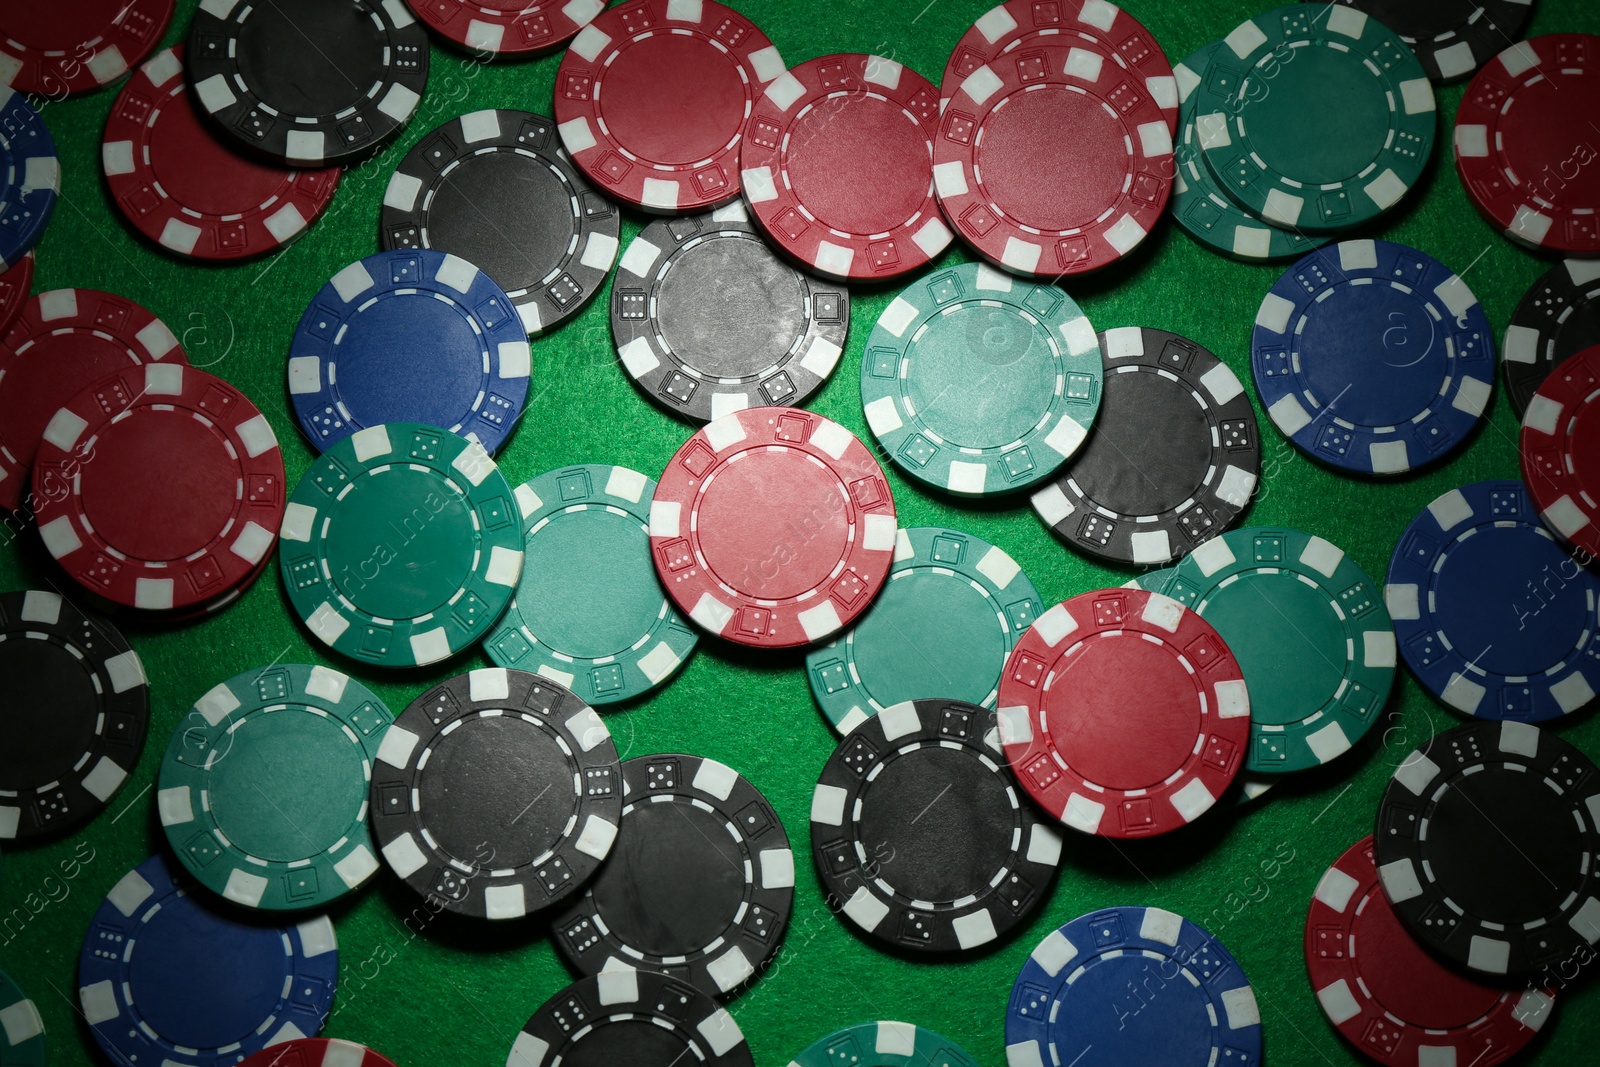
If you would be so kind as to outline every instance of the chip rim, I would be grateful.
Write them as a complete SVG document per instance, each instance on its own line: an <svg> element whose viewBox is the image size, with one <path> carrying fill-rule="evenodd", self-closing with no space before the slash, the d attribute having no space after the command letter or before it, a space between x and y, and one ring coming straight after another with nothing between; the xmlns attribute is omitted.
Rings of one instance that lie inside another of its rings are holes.
<svg viewBox="0 0 1600 1067"><path fill-rule="evenodd" d="M978 1067L979 1061L942 1034L913 1024L889 1020L877 1020L843 1027L819 1038L796 1055L789 1067L833 1067L838 1062L834 1053L842 1055L843 1041L850 1041L849 1063L870 1067Z"/></svg>
<svg viewBox="0 0 1600 1067"><path fill-rule="evenodd" d="M1600 319L1600 264L1593 260L1567 259L1551 267L1527 289L1511 314L1501 345L1501 362L1505 378L1506 391L1519 424L1539 387L1564 360L1600 343L1600 329L1580 341L1564 356L1559 355L1560 342L1573 316L1591 308L1593 317ZM1541 305L1547 306L1549 311L1540 311Z"/></svg>
<svg viewBox="0 0 1600 1067"><path fill-rule="evenodd" d="M8 270L19 262L39 243L60 199L61 169L57 147L46 122L21 91L0 83L0 130L4 131L1 142L10 164L0 176L0 203L5 203L11 216L23 223L0 231L0 269ZM43 185L27 185L30 177L42 179ZM127 0L130 5L139 0Z"/></svg>
<svg viewBox="0 0 1600 1067"><path fill-rule="evenodd" d="M452 5L435 0L405 0L413 14L440 38L474 55L490 57L521 57L545 54L565 44L600 13L607 0L501 0L502 8L494 8L495 0L458 0ZM530 37L527 32L542 21L548 23L548 33ZM522 36L507 43L507 38L519 31Z"/></svg>
<svg viewBox="0 0 1600 1067"><path fill-rule="evenodd" d="M0 34L0 69L14 63L17 69L4 79L13 89L53 100L95 90L133 70L158 47L173 18L176 6L175 0L125 0L116 9L116 15L105 27L96 27L95 36L71 48L56 51L33 48ZM148 35L143 37L128 25L129 16L137 16L138 25L148 28Z"/></svg>

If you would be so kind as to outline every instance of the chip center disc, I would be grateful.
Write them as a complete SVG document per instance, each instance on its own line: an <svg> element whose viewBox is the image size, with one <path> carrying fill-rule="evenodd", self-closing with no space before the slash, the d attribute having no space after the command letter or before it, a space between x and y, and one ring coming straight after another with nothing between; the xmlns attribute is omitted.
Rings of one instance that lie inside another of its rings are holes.
<svg viewBox="0 0 1600 1067"><path fill-rule="evenodd" d="M1296 322L1299 377L1319 403L1328 407L1334 417L1362 426L1374 427L1402 425L1432 404L1439 405L1441 385L1450 373L1446 336L1417 296L1381 282L1374 284L1340 284L1332 287Z"/></svg>
<svg viewBox="0 0 1600 1067"><path fill-rule="evenodd" d="M744 452L720 468L700 496L694 521L698 545L710 570L728 587L751 598L768 601L787 600L818 589L843 561L850 547L855 521L836 475L805 454L781 447Z"/></svg>
<svg viewBox="0 0 1600 1067"><path fill-rule="evenodd" d="M1084 780L1107 789L1122 791L1154 788L1167 780L1193 756L1203 722L1194 676L1181 665L1172 648L1131 631L1092 635L1057 663L1044 702L1047 732L1058 753Z"/></svg>
<svg viewBox="0 0 1600 1067"><path fill-rule="evenodd" d="M1160 515L1188 499L1201 487L1212 462L1211 427L1206 419L1199 417L1189 388L1151 369L1111 372L1105 376L1101 408L1082 451L1069 468L1069 475L1088 500L1119 515Z"/></svg>
<svg viewBox="0 0 1600 1067"><path fill-rule="evenodd" d="M663 599L649 553L640 550L641 541L647 536L636 519L597 506L558 512L525 544L523 576L517 595L517 606L528 629L554 651L574 658L594 660L617 655L631 648L651 631L662 609Z"/></svg>
<svg viewBox="0 0 1600 1067"><path fill-rule="evenodd" d="M464 719L455 730L435 740L417 782L422 823L442 851L468 867L478 869L507 869L525 866L554 847L577 812L573 763L551 735L527 720L507 713Z"/></svg>
<svg viewBox="0 0 1600 1067"><path fill-rule="evenodd" d="M878 876L901 896L936 904L986 893L994 874L1006 866L1019 816L1007 796L1005 779L987 771L971 752L925 745L888 760L861 795L856 838L876 866Z"/></svg>
<svg viewBox="0 0 1600 1067"><path fill-rule="evenodd" d="M1365 64L1366 56L1358 50L1344 51L1314 44L1306 47L1282 48L1273 52L1271 74L1264 74L1260 67L1250 72L1248 89L1260 91L1250 96L1244 112L1249 151L1261 157L1268 172L1309 186L1339 183L1354 179L1384 153L1390 133L1391 115L1384 84ZM1316 121L1307 121L1307 107L1315 107ZM1317 190L1307 189L1304 194L1315 197Z"/></svg>
<svg viewBox="0 0 1600 1067"><path fill-rule="evenodd" d="M561 1067L618 1067L625 1064L634 1067L679 1067L704 1062L704 1049L697 1055L688 1042L674 1029L667 1029L652 1015L635 1014L626 1018L601 1018L590 1023L594 1028L584 1032L580 1040L566 1044L557 1050Z"/></svg>
<svg viewBox="0 0 1600 1067"><path fill-rule="evenodd" d="M983 121L975 164L987 197L1022 225L1052 234L1086 228L1101 218L1125 196L1125 184L1135 165L1125 124L1098 99L1084 92L1055 86L1015 93L996 106Z"/></svg>
<svg viewBox="0 0 1600 1067"><path fill-rule="evenodd" d="M747 857L720 816L692 803L682 802L637 803L625 813L615 850L591 889L599 915L623 944L657 956L684 956L704 949L729 931L744 899Z"/></svg>
<svg viewBox="0 0 1600 1067"><path fill-rule="evenodd" d="M228 748L216 756L206 784L210 808L222 833L242 850L258 858L280 863L319 856L352 833L367 794L361 749L349 739L337 721L296 705L280 711L251 713L229 736Z"/></svg>
<svg viewBox="0 0 1600 1067"><path fill-rule="evenodd" d="M31 50L65 52L69 60L82 63L87 57L80 52L89 27L110 28L119 13L130 6L129 0L73 0L70 9L70 18L56 0L6 0L3 33Z"/></svg>
<svg viewBox="0 0 1600 1067"><path fill-rule="evenodd" d="M253 6L237 31L237 63L244 82L263 102L284 117L325 119L365 104L373 87L386 76L383 60L389 46L376 18L361 5L347 0L317 3L299 3L286 10L273 3ZM337 48L326 47L336 41Z"/></svg>
<svg viewBox="0 0 1600 1067"><path fill-rule="evenodd" d="M1340 621L1326 593L1287 572L1248 571L1212 592L1205 601L1204 619L1216 629L1234 639L1228 643L1247 682L1251 720L1270 725L1289 725L1303 722L1330 703L1345 678L1350 636Z"/></svg>
<svg viewBox="0 0 1600 1067"><path fill-rule="evenodd" d="M852 655L864 685L879 708L931 696L981 704L992 694L1008 651L1002 629L997 622L998 605L966 581L919 568L892 575L877 604L850 633Z"/></svg>
<svg viewBox="0 0 1600 1067"><path fill-rule="evenodd" d="M372 426L393 422L428 421L448 429L460 424L485 386L488 372L484 337L473 321L470 309L457 302L414 290L397 290L383 292L355 312L338 341L335 353L337 394L357 425ZM424 403L435 418L424 420L418 418L418 403ZM419 395L420 379L426 379L425 393Z"/></svg>
<svg viewBox="0 0 1600 1067"><path fill-rule="evenodd" d="M1500 999L1501 993L1438 964L1403 926L1382 896L1381 888L1375 880L1355 913L1351 926L1353 949L1359 963L1358 970L1365 987L1380 1006L1408 1024L1436 1030L1454 1029L1485 1016Z"/></svg>
<svg viewBox="0 0 1600 1067"><path fill-rule="evenodd" d="M227 149L219 137L203 127L185 90L169 95L160 102L161 112L150 127L148 156L158 182L181 207L209 217L250 213L257 211L283 195L289 185L291 172L282 167L270 167ZM192 223L196 220L185 216L184 221Z"/></svg>
<svg viewBox="0 0 1600 1067"><path fill-rule="evenodd" d="M80 497L84 513L105 542L135 561L179 561L213 545L227 526L238 503L239 461L218 429L186 410L136 408L127 418L103 425L90 456L84 457L80 467Z"/></svg>
<svg viewBox="0 0 1600 1067"><path fill-rule="evenodd" d="M887 233L904 225L925 206L931 193L931 150L923 130L903 107L872 92L859 89L826 97L796 116L789 130L783 163L796 199L826 226L846 234L861 236Z"/></svg>
<svg viewBox="0 0 1600 1067"><path fill-rule="evenodd" d="M1143 1062L1157 1048L1168 1053L1165 1063L1197 1067L1216 1062L1217 1027L1204 986L1186 977L1187 968L1180 961L1153 958L1140 951L1097 956L1086 962L1049 1008L1048 1038L1054 1064ZM1165 1042L1149 1032L1156 1028L1168 1035ZM1140 1013L1148 1008L1152 1016L1141 1020Z"/></svg>
<svg viewBox="0 0 1600 1067"><path fill-rule="evenodd" d="M709 239L680 253L660 280L655 318L666 346L692 366L712 378L745 379L771 367L805 335L807 327L805 282L797 273L766 250L752 234L726 235Z"/></svg>
<svg viewBox="0 0 1600 1067"><path fill-rule="evenodd" d="M1518 85L1494 127L1493 144L1500 161L1516 161L1539 168L1529 173L1516 172L1525 185L1517 194L1565 211L1600 208L1600 177L1586 161L1592 152L1586 128L1573 125L1574 115L1594 115L1600 108L1600 75L1591 70L1574 73L1553 69L1551 65L1539 68L1539 78Z"/></svg>
<svg viewBox="0 0 1600 1067"><path fill-rule="evenodd" d="M1573 569L1577 566L1553 540L1528 527L1478 526L1472 534L1450 544L1427 592L1434 604L1430 617L1443 625L1451 648L1487 673L1511 677L1536 676L1574 653L1578 637L1591 627L1596 612ZM1597 637L1588 635L1591 646Z"/></svg>
<svg viewBox="0 0 1600 1067"><path fill-rule="evenodd" d="M987 307L976 301L947 310L931 319L912 341L909 370L900 382L907 399L925 425L956 447L995 448L1023 439L1043 419L1057 398L1058 353L1041 324L1009 309Z"/></svg>
<svg viewBox="0 0 1600 1067"><path fill-rule="evenodd" d="M0 705L0 789L29 790L62 779L94 744L96 719L101 710L101 699L81 660L56 643L12 637L0 641L0 691L6 694Z"/></svg>
<svg viewBox="0 0 1600 1067"><path fill-rule="evenodd" d="M600 73L595 100L601 119L622 147L647 163L680 166L716 156L740 135L746 113L748 86L734 58L699 37L674 33L656 33L623 45Z"/></svg>
<svg viewBox="0 0 1600 1067"><path fill-rule="evenodd" d="M442 609L468 583L478 550L471 510L458 492L438 474L404 467L389 467L358 478L336 506L338 510L328 532L327 553L332 578L342 594L364 612L385 620L411 620Z"/></svg>
<svg viewBox="0 0 1600 1067"><path fill-rule="evenodd" d="M501 149L464 159L440 181L425 208L429 247L444 249L470 249L471 262L513 296L534 287L562 261L573 238L572 217L567 209L573 193L546 166L530 154Z"/></svg>
<svg viewBox="0 0 1600 1067"><path fill-rule="evenodd" d="M285 967L260 966L262 961L285 958L283 930L270 926L254 926L214 914L183 898L168 898L159 911L137 928L128 971L135 1016L143 1019L167 1043L204 1050L229 1046L249 1038L263 1022L276 1014L284 989Z"/></svg>

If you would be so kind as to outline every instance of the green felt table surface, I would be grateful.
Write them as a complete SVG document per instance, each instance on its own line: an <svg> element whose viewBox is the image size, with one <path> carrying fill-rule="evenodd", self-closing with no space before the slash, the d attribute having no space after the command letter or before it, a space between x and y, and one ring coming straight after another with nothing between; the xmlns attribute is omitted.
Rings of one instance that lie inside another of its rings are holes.
<svg viewBox="0 0 1600 1067"><path fill-rule="evenodd" d="M1003 1017L1013 978L1033 945L1054 926L1106 904L1158 905L1200 922L1234 951L1254 983L1263 1021L1267 1062L1277 1067L1320 1067L1360 1061L1323 1018L1306 975L1301 945L1307 901L1326 866L1372 827L1376 802L1392 770L1412 746L1458 721L1402 672L1383 721L1356 750L1320 771L1292 778L1253 806L1211 813L1184 832L1123 844L1070 833L1054 894L1029 926L992 952L957 962L907 962L860 940L827 908L810 860L808 817L814 780L836 740L808 693L801 652L754 652L707 638L675 682L649 698L605 715L623 756L685 750L727 762L763 789L783 819L798 854L794 918L775 965L730 1006L761 1067L779 1067L824 1033L861 1020L900 1018L947 1034L988 1067L1004 1064ZM469 110L503 106L550 114L558 56L492 65L435 45L427 97L396 146L347 174L330 211L301 241L273 258L221 268L179 261L141 242L110 205L100 171L100 136L116 90L45 106L62 155L63 197L39 252L36 288L89 287L119 292L153 309L177 332L191 359L244 389L271 418L293 483L314 457L289 414L284 368L293 329L308 300L337 269L378 249L378 207L393 165L431 127ZM35 999L47 1024L53 1064L104 1062L77 1012L75 968L84 931L102 896L125 872L163 845L152 789L170 732L193 700L221 680L272 661L328 662L361 678L398 711L435 681L489 662L480 651L424 671L385 674L333 657L293 617L274 568L236 605L204 623L163 630L125 623L149 673L153 708L150 738L136 772L100 819L70 840L6 850L0 894L0 963ZM341 948L341 984L325 1034L369 1043L402 1064L500 1065L529 1014L572 979L537 920L498 926L437 919L387 871L333 910ZM500 461L513 483L563 464L623 463L655 477L692 429L644 402L616 362L607 319L609 284L578 318L536 343L532 403ZM1423 474L1381 482L1344 477L1307 461L1261 415L1264 483L1247 522L1304 528L1337 542L1379 582L1404 525L1437 494L1468 481L1517 477L1516 416L1497 394L1487 424L1464 451ZM1258 302L1284 266L1239 264L1208 253L1167 219L1123 265L1066 284L1098 328L1145 325L1184 333L1219 354L1248 383L1248 346ZM1442 88L1434 161L1411 198L1367 234L1422 248L1462 274L1500 335L1520 295L1549 264L1502 239L1470 206L1451 163L1450 131L1463 86ZM952 46L987 0L738 0L791 62L839 51L888 54L937 82ZM1023 498L973 504L934 497L887 466L902 525L950 525L1000 544L1022 564L1048 603L1132 576L1070 552L1045 529ZM1146 0L1133 8L1176 62L1259 9L1241 0ZM856 290L848 348L837 374L810 406L868 438L858 391L862 345L894 287ZM1529 1063L1592 1062L1600 1037L1600 992L1579 982L1567 988ZM30 529L8 527L0 560L0 588L67 587ZM1540 0L1530 32L1600 32L1600 10L1589 0ZM1559 726L1565 738L1600 754L1600 723L1590 714ZM166 43L181 41L196 0L182 0ZM624 243L649 220L627 214ZM1575 138L1595 136L1574 115ZM940 263L970 258L955 246Z"/></svg>

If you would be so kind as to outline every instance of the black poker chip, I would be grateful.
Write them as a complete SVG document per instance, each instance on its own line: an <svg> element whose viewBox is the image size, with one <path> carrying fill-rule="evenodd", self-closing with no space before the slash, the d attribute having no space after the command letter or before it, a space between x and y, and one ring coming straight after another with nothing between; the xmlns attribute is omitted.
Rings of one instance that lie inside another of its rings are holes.
<svg viewBox="0 0 1600 1067"><path fill-rule="evenodd" d="M1600 261L1571 259L1555 265L1535 282L1516 306L1503 340L1501 353L1509 396L1519 420L1525 413L1529 402L1550 373L1570 356L1600 343Z"/></svg>
<svg viewBox="0 0 1600 1067"><path fill-rule="evenodd" d="M1407 929L1423 945L1453 963L1486 975L1527 975L1546 968L1553 972L1600 940L1600 826L1600 771L1588 756L1553 733L1527 723L1504 721L1467 724L1440 732L1408 756L1395 771L1378 807L1374 853L1383 890Z"/></svg>
<svg viewBox="0 0 1600 1067"><path fill-rule="evenodd" d="M758 973L779 948L793 903L794 865L788 837L776 813L755 786L731 768L713 760L683 753L637 757L622 763L624 805L617 840L610 856L577 903L554 922L557 946L579 971L591 975L618 965L641 967L671 975L714 997L728 997Z"/></svg>
<svg viewBox="0 0 1600 1067"><path fill-rule="evenodd" d="M0 840L26 839L59 834L80 826L103 810L136 766L146 738L150 715L148 685L142 662L119 631L103 619L89 616L55 592L33 590L0 594L0 721Z"/></svg>
<svg viewBox="0 0 1600 1067"><path fill-rule="evenodd" d="M849 320L849 290L800 271L775 255L750 220L741 201L707 214L658 220L645 228L623 253L611 298L611 325L620 363L644 394L678 416L702 423L751 406L800 406L823 387L842 354Z"/></svg>
<svg viewBox="0 0 1600 1067"><path fill-rule="evenodd" d="M1198 343L1163 330L1132 327L1109 330L1098 335L1105 365L1102 403L1086 443L1057 478L1032 496L1033 508L1063 541L1093 556L1123 564L1165 564L1236 524L1255 493L1260 471L1260 435L1253 408L1242 384L1230 368Z"/></svg>
<svg viewBox="0 0 1600 1067"><path fill-rule="evenodd" d="M1023 797L999 744L995 712L965 702L929 699L890 705L846 735L825 765L812 798L811 833L814 860L831 907L868 937L898 948L935 954L981 949L1028 921L1046 900L1060 857L1062 839L1051 821Z"/></svg>
<svg viewBox="0 0 1600 1067"><path fill-rule="evenodd" d="M1532 0L1333 0L1338 4L1355 9L1376 18L1393 31L1413 50L1432 81L1445 84L1465 77L1518 41L1532 11ZM1329 0L1307 0L1326 7Z"/></svg>
<svg viewBox="0 0 1600 1067"><path fill-rule="evenodd" d="M552 119L525 111L492 109L462 115L429 132L409 151L392 176L385 193L379 232L384 249L432 248L475 264L508 292L531 335L546 331L576 314L601 287L616 259L620 229L619 208L594 189L567 157Z"/></svg>
<svg viewBox="0 0 1600 1067"><path fill-rule="evenodd" d="M271 3L203 3L196 11L191 25L186 58L191 86L202 109L236 140L277 160L297 166L322 167L365 159L390 142L412 117L426 89L429 61L429 37L407 7L391 0L275 0Z"/></svg>
<svg viewBox="0 0 1600 1067"><path fill-rule="evenodd" d="M437 685L411 703L387 730L372 770L370 813L372 833L389 867L418 894L452 912L486 919L516 919L559 903L578 891L609 853L616 836L621 807L620 769L611 734L595 711L562 686L529 672L492 668L471 671Z"/></svg>

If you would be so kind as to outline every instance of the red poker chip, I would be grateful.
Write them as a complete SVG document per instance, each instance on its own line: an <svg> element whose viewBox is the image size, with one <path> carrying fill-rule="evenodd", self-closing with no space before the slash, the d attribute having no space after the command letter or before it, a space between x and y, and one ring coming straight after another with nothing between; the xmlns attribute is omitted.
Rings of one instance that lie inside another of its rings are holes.
<svg viewBox="0 0 1600 1067"><path fill-rule="evenodd" d="M1553 34L1515 43L1482 67L1470 82L1459 108L1454 129L1454 155L1460 179L1474 205L1511 240L1539 251L1574 256L1600 256L1600 175L1575 157L1574 117L1600 114L1600 37L1586 34Z"/></svg>
<svg viewBox="0 0 1600 1067"><path fill-rule="evenodd" d="M0 274L0 338L20 314L25 303L30 296L35 267L34 253L30 251L12 267Z"/></svg>
<svg viewBox="0 0 1600 1067"><path fill-rule="evenodd" d="M1024 634L1007 660L998 695L998 726L1005 754L1025 791L1066 825L1083 832L1116 839L1146 837L1178 829L1209 810L1232 782L1246 758L1251 721L1246 685L1233 654L1210 624L1174 600L1138 589L1118 588L1084 592L1044 612Z"/></svg>
<svg viewBox="0 0 1600 1067"><path fill-rule="evenodd" d="M21 505L40 437L50 417L79 391L118 369L159 361L184 363L188 360L172 331L152 313L124 297L93 290L62 289L42 293L30 298L0 344L0 507L14 509Z"/></svg>
<svg viewBox="0 0 1600 1067"><path fill-rule="evenodd" d="M112 198L125 217L145 236L173 253L201 260L224 261L270 253L300 235L328 207L339 184L340 169L298 170L258 161L233 152L204 125L187 89L180 45L159 52L127 81L106 123L101 160Z"/></svg>
<svg viewBox="0 0 1600 1067"><path fill-rule="evenodd" d="M473 52L497 55L524 55L548 51L568 41L603 10L606 0L407 0L407 4L424 24L443 38Z"/></svg>
<svg viewBox="0 0 1600 1067"><path fill-rule="evenodd" d="M321 1038L301 1038L274 1045L243 1060L239 1067L396 1067L393 1061L366 1047L352 1042Z"/></svg>
<svg viewBox="0 0 1600 1067"><path fill-rule="evenodd" d="M1518 441L1523 479L1545 525L1591 556L1600 554L1600 345L1577 352L1558 365L1529 401Z"/></svg>
<svg viewBox="0 0 1600 1067"><path fill-rule="evenodd" d="M895 507L884 471L872 454L849 430L819 415L795 408L760 407L729 414L702 427L677 451L659 480L651 507L650 536L655 566L672 601L705 630L740 644L763 647L792 647L816 643L850 624L865 611L884 584L893 559L897 527Z"/></svg>
<svg viewBox="0 0 1600 1067"><path fill-rule="evenodd" d="M604 11L576 35L562 59L556 78L554 109L563 143L576 164L607 196L651 211L670 214L698 212L733 199L739 192L739 153L748 115L765 87L784 72L782 57L765 35L742 14L713 0L682 4L669 0L635 0Z"/></svg>
<svg viewBox="0 0 1600 1067"><path fill-rule="evenodd" d="M1080 41L1069 44L1035 42L997 57L962 79L947 100L934 150L934 171L940 204L956 232L983 257L1010 272L1051 278L1103 269L1139 247L1159 219L1171 194L1174 162L1171 132L1154 98L1130 84L1128 72L1097 45Z"/></svg>
<svg viewBox="0 0 1600 1067"><path fill-rule="evenodd" d="M1131 14L1103 0L1064 0L1043 4L1030 0L1008 0L984 13L956 44L941 80L941 94L947 101L969 75L1003 55L1044 43L1088 44L1110 55L1159 106L1172 135L1176 133L1179 113L1179 95L1173 68L1155 36Z"/></svg>
<svg viewBox="0 0 1600 1067"><path fill-rule="evenodd" d="M952 236L940 215L932 184L933 142L938 123L939 98L932 84L912 70L881 56L842 54L809 59L770 84L752 114L740 160L743 191L762 230L779 247L820 275L848 281L888 279L919 268L944 252Z"/></svg>
<svg viewBox="0 0 1600 1067"><path fill-rule="evenodd" d="M37 523L46 548L82 587L115 603L148 611L168 612L207 604L242 586L260 568L274 546L285 506L283 459L269 422L250 400L224 380L182 364L156 363L117 371L79 393L51 418L40 444L34 470Z"/></svg>
<svg viewBox="0 0 1600 1067"><path fill-rule="evenodd" d="M175 0L6 0L0 7L0 81L24 92L55 98L90 91L121 77L147 57L159 43L174 16Z"/></svg>
<svg viewBox="0 0 1600 1067"><path fill-rule="evenodd" d="M1305 921L1304 950L1308 974L1322 1009L1334 1026L1365 1055L1390 1067L1415 1067L1419 1064L1499 1064L1530 1042L1550 1017L1555 989L1511 989L1484 984L1441 963L1416 943L1397 918L1381 888L1374 858L1373 839L1370 835L1351 847L1326 871L1317 886Z"/></svg>

